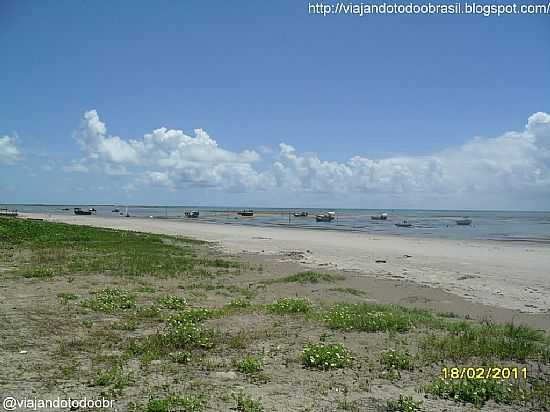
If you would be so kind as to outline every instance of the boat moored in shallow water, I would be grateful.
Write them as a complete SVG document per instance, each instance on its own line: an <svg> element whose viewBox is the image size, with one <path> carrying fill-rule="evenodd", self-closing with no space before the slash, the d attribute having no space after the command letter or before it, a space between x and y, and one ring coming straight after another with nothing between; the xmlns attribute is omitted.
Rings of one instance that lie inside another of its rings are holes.
<svg viewBox="0 0 550 412"><path fill-rule="evenodd" d="M331 212L327 212L319 214L316 215L316 221L319 222L330 222L334 220L336 216L336 213L332 211Z"/></svg>
<svg viewBox="0 0 550 412"><path fill-rule="evenodd" d="M189 211L185 212L185 216L189 218L198 218L200 214L199 211L195 210L191 211Z"/></svg>
<svg viewBox="0 0 550 412"><path fill-rule="evenodd" d="M462 226L467 226L471 224L472 223L472 219L465 217L464 218L456 220L456 224Z"/></svg>
<svg viewBox="0 0 550 412"><path fill-rule="evenodd" d="M414 226L406 220L401 221L403 222L397 223L396 222L395 226L400 227L404 227L408 228Z"/></svg>

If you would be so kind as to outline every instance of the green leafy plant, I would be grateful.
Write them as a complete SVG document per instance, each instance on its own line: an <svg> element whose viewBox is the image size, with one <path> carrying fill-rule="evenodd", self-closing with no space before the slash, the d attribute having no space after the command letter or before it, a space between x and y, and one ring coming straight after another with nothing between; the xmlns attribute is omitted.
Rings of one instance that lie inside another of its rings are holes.
<svg viewBox="0 0 550 412"><path fill-rule="evenodd" d="M341 344L329 344L319 343L317 344L309 344L304 347L302 354L302 363L307 367L309 367L324 370L348 367L352 363L352 358L348 350Z"/></svg>

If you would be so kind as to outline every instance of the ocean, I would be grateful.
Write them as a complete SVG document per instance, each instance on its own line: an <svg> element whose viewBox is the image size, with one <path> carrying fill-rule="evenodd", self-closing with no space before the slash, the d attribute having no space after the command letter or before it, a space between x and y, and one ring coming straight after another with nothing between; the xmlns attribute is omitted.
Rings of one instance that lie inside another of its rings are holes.
<svg viewBox="0 0 550 412"><path fill-rule="evenodd" d="M237 215L239 208L223 207L166 206L134 206L130 205L127 212L133 217L180 219L216 224L240 224L244 225L294 227L321 230L338 230L385 234L400 236L421 237L463 240L484 240L507 241L550 244L550 212L506 211L443 210L357 209L308 209L254 208L254 217L241 217ZM126 206L108 205L1 205L2 208L16 209L21 212L61 214L73 214L73 207L96 208L98 216L109 217L118 217L125 212ZM331 210L336 211L336 219L331 222L315 222L315 214ZM185 218L185 211L200 210L200 216L197 220ZM456 220L468 216L472 221L471 226L457 226ZM388 221L372 220L370 216L379 214L384 212L388 214ZM292 212L304 210L309 212L309 217L293 217ZM414 226L408 228L398 227L394 224L406 220ZM112 212L117 207L121 212Z"/></svg>

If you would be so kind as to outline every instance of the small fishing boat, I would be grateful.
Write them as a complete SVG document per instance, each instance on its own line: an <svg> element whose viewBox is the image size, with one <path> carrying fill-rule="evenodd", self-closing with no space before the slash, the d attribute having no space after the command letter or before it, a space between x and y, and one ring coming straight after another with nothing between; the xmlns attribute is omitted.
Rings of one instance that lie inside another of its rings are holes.
<svg viewBox="0 0 550 412"><path fill-rule="evenodd" d="M185 212L185 216L188 218L198 218L200 213L196 210L191 211Z"/></svg>
<svg viewBox="0 0 550 412"><path fill-rule="evenodd" d="M387 213L383 213L379 215L375 215L371 216L371 219L374 220L387 220L388 216L388 214Z"/></svg>
<svg viewBox="0 0 550 412"><path fill-rule="evenodd" d="M71 209L69 208L63 208L60 210L64 211L68 211Z"/></svg>
<svg viewBox="0 0 550 412"><path fill-rule="evenodd" d="M308 212L306 211L302 211L298 212L294 212L293 215L295 217L306 217L308 216Z"/></svg>
<svg viewBox="0 0 550 412"><path fill-rule="evenodd" d="M92 213L92 211L90 210L83 210L80 208L74 208L74 214L77 215L91 215Z"/></svg>
<svg viewBox="0 0 550 412"><path fill-rule="evenodd" d="M457 225L466 226L470 225L472 222L473 221L469 218L466 217L456 220L456 223Z"/></svg>
<svg viewBox="0 0 550 412"><path fill-rule="evenodd" d="M317 214L316 217L316 221L319 222L330 222L334 220L335 218L335 212L324 212L326 213Z"/></svg>
<svg viewBox="0 0 550 412"><path fill-rule="evenodd" d="M254 215L254 211L251 209L246 209L238 212L238 215L245 217L252 217Z"/></svg>
<svg viewBox="0 0 550 412"><path fill-rule="evenodd" d="M90 208L89 211L95 214L97 211L95 208Z"/></svg>
<svg viewBox="0 0 550 412"><path fill-rule="evenodd" d="M120 209L116 208L111 211L114 213L120 213Z"/></svg>
<svg viewBox="0 0 550 412"><path fill-rule="evenodd" d="M397 223L396 222L395 226L400 227L412 227L413 225L406 220L401 221L403 222Z"/></svg>
<svg viewBox="0 0 550 412"><path fill-rule="evenodd" d="M6 208L2 209L0 209L0 217L17 217L18 215L18 214L17 210L9 210Z"/></svg>

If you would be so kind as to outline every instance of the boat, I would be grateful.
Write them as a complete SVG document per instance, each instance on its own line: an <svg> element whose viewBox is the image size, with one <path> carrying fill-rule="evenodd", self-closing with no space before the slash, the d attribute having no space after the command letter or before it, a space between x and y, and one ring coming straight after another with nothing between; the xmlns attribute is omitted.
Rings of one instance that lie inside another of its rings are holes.
<svg viewBox="0 0 550 412"><path fill-rule="evenodd" d="M334 213L336 212L324 212L326 213L317 214L316 217L315 216L317 222L330 222L335 219L336 214Z"/></svg>
<svg viewBox="0 0 550 412"><path fill-rule="evenodd" d="M294 212L293 215L295 217L306 217L308 216L308 212L306 211L302 211L298 212Z"/></svg>
<svg viewBox="0 0 550 412"><path fill-rule="evenodd" d="M80 208L74 208L74 214L77 215L91 215L92 213L92 211L90 210L83 210Z"/></svg>
<svg viewBox="0 0 550 412"><path fill-rule="evenodd" d="M71 209L69 208L63 208L60 210L64 211L68 211Z"/></svg>
<svg viewBox="0 0 550 412"><path fill-rule="evenodd" d="M250 217L254 215L254 211L251 209L246 209L238 212L238 215L248 217Z"/></svg>
<svg viewBox="0 0 550 412"><path fill-rule="evenodd" d="M395 226L400 227L412 227L413 225L406 220L401 221L403 222L397 223L396 222Z"/></svg>
<svg viewBox="0 0 550 412"><path fill-rule="evenodd" d="M97 211L95 208L90 208L89 211L95 214Z"/></svg>
<svg viewBox="0 0 550 412"><path fill-rule="evenodd" d="M114 213L119 213L120 211L120 209L116 208L111 211Z"/></svg>
<svg viewBox="0 0 550 412"><path fill-rule="evenodd" d="M374 220L387 220L388 216L388 214L387 213L383 213L379 215L375 215L371 216L371 219Z"/></svg>
<svg viewBox="0 0 550 412"><path fill-rule="evenodd" d="M189 212L185 212L185 216L189 218L198 218L199 216L199 211L195 210Z"/></svg>
<svg viewBox="0 0 550 412"><path fill-rule="evenodd" d="M457 225L466 226L470 225L472 222L473 221L469 218L466 217L456 220L456 223Z"/></svg>
<svg viewBox="0 0 550 412"><path fill-rule="evenodd" d="M18 214L17 210L10 210L6 208L2 209L0 209L0 217L17 217L18 215Z"/></svg>

